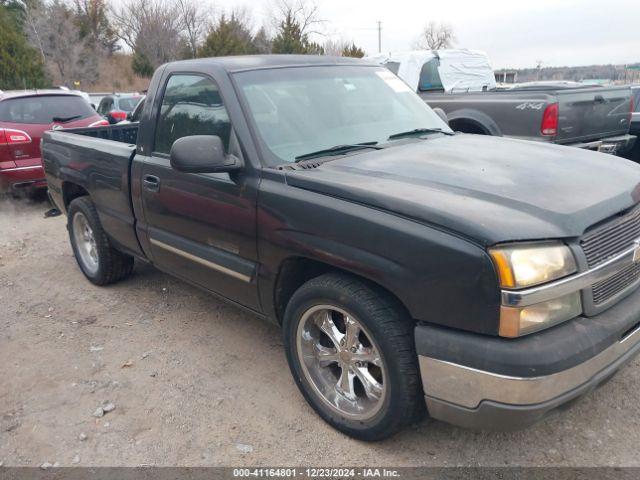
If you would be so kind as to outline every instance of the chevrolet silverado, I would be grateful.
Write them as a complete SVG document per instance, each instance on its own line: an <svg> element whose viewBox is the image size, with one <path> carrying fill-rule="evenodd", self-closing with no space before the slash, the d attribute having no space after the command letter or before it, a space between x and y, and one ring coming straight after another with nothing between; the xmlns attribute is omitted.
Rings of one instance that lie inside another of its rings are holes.
<svg viewBox="0 0 640 480"><path fill-rule="evenodd" d="M139 123L45 132L42 151L50 198L67 217L70 240L80 270L97 286L128 278L137 258L281 326L290 370L303 396L325 421L348 435L365 440L383 439L425 415L466 427L508 429L527 426L599 386L640 351L640 166L610 155L549 144L454 132L403 82L382 66L354 59L306 56L246 56L179 61L161 66L153 77Z"/></svg>

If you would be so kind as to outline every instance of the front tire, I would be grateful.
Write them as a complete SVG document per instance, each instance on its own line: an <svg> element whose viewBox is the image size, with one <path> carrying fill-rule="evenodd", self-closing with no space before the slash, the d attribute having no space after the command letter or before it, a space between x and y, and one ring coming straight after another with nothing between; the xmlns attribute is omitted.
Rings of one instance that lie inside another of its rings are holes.
<svg viewBox="0 0 640 480"><path fill-rule="evenodd" d="M90 198L85 196L76 199L71 202L68 209L68 222L67 226L74 255L79 266L85 276L93 283L100 286L114 283L129 276L133 270L134 260L131 256L118 251L113 247L101 225L96 209Z"/></svg>
<svg viewBox="0 0 640 480"><path fill-rule="evenodd" d="M326 422L349 436L366 441L380 440L392 435L421 416L425 411L413 335L414 324L400 305L386 293L374 286L347 275L324 274L307 282L294 293L286 309L283 325L287 359L294 378L305 399Z"/></svg>

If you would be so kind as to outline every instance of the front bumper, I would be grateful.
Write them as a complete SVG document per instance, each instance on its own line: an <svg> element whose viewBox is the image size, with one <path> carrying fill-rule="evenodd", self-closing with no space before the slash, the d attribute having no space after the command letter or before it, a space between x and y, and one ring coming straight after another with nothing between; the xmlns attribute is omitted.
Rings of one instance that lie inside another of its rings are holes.
<svg viewBox="0 0 640 480"><path fill-rule="evenodd" d="M429 414L434 418L464 427L497 430L511 430L525 427L538 421L554 410L566 406L601 385L640 352L640 292L636 292L596 317L582 317L547 330L518 339L504 339L460 332L424 325L416 327L416 342L424 392Z"/></svg>
<svg viewBox="0 0 640 480"><path fill-rule="evenodd" d="M624 153L633 148L636 141L636 136L634 135L627 134L618 136L605 138L595 141L570 144L568 146L586 149L617 155Z"/></svg>

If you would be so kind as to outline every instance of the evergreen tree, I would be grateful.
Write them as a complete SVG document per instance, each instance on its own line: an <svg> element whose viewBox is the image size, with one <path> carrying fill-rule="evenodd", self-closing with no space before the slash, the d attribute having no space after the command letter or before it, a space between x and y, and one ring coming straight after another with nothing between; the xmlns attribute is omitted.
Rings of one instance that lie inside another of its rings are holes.
<svg viewBox="0 0 640 480"><path fill-rule="evenodd" d="M4 2L0 6L0 89L31 88L41 88L47 84L41 57L37 51L30 47L25 36L19 28L20 23L16 20L20 17L18 10L8 8Z"/></svg>
<svg viewBox="0 0 640 480"><path fill-rule="evenodd" d="M342 51L342 56L347 57L362 58L365 56L365 52L359 47L356 46L354 42L349 46L345 46Z"/></svg>
<svg viewBox="0 0 640 480"><path fill-rule="evenodd" d="M268 54L272 52L272 41L269 37L264 27L261 27L256 34L253 39L253 43L255 47L257 53L264 54Z"/></svg>
<svg viewBox="0 0 640 480"><path fill-rule="evenodd" d="M140 76L144 78L148 78L152 77L155 69L153 65L147 56L143 52L138 49L134 51L132 62L132 68L133 72Z"/></svg>
<svg viewBox="0 0 640 480"><path fill-rule="evenodd" d="M272 53L289 54L307 54L320 55L324 54L324 50L323 46L310 40L306 30L309 25L317 22L312 18L313 12L306 17L302 14L300 9L296 10L293 7L285 5L285 9L282 13L282 19L277 29L277 33L272 43Z"/></svg>
<svg viewBox="0 0 640 480"><path fill-rule="evenodd" d="M308 37L303 32L300 24L295 17L292 11L288 10L278 27L278 31L272 43L272 52L282 54L306 54L308 46Z"/></svg>
<svg viewBox="0 0 640 480"><path fill-rule="evenodd" d="M246 23L237 14L233 13L229 17L222 15L208 34L198 52L198 57L209 57L235 55L241 55L257 53L257 49L253 42L253 38L250 30Z"/></svg>

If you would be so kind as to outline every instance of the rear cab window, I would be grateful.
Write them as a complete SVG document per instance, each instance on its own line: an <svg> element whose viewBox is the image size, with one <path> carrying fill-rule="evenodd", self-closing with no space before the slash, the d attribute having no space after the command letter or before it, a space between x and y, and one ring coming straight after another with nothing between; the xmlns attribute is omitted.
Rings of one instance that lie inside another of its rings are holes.
<svg viewBox="0 0 640 480"><path fill-rule="evenodd" d="M156 127L154 152L164 154L169 154L173 143L180 138L195 135L215 135L220 137L225 148L228 152L231 129L230 119L224 106L217 86L212 79L200 75L188 74L173 74L167 82Z"/></svg>
<svg viewBox="0 0 640 480"><path fill-rule="evenodd" d="M0 121L4 122L28 124L49 124L53 122L54 118L61 119L70 119L77 120L89 117L95 114L94 110L82 97L74 95L41 95L37 96L10 98L0 102Z"/></svg>
<svg viewBox="0 0 640 480"><path fill-rule="evenodd" d="M134 110L136 106L139 102L141 98L142 97L128 97L126 98L120 98L118 101L118 108L123 111L130 112Z"/></svg>
<svg viewBox="0 0 640 480"><path fill-rule="evenodd" d="M443 91L444 89L438 70L439 64L439 58L433 58L424 64L421 70L418 88L421 91Z"/></svg>

